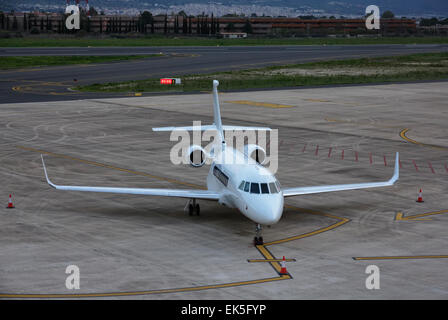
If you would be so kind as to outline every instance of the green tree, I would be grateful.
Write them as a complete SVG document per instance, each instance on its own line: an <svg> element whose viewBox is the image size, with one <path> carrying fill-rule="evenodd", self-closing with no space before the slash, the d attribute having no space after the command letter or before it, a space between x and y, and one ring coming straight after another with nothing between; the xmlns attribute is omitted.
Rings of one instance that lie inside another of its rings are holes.
<svg viewBox="0 0 448 320"><path fill-rule="evenodd" d="M53 23L52 19L48 19L47 26L47 30L53 31L51 30L53 30Z"/></svg>
<svg viewBox="0 0 448 320"><path fill-rule="evenodd" d="M433 17L434 18L426 19L424 18L420 20L420 26L434 26L439 23L439 20L437 18Z"/></svg>
<svg viewBox="0 0 448 320"><path fill-rule="evenodd" d="M97 16L98 14L97 10L96 10L93 6L89 8L88 15L93 16Z"/></svg>
<svg viewBox="0 0 448 320"><path fill-rule="evenodd" d="M14 16L12 26L12 30L17 30L18 28L18 23L17 18L18 17Z"/></svg>
<svg viewBox="0 0 448 320"><path fill-rule="evenodd" d="M143 33L146 33L147 31L147 25L153 23L153 18L152 13L148 11L143 11L145 12L141 13L138 19L139 31Z"/></svg>
<svg viewBox="0 0 448 320"><path fill-rule="evenodd" d="M187 18L188 20L187 16L183 16L182 19L182 32L183 34L187 34L188 32L188 27Z"/></svg>
<svg viewBox="0 0 448 320"><path fill-rule="evenodd" d="M243 28L243 32L245 32L249 34L253 32L252 25L249 20L247 20Z"/></svg>
<svg viewBox="0 0 448 320"><path fill-rule="evenodd" d="M140 16L141 21L145 24L150 24L153 18L152 13L148 11L144 11Z"/></svg>
<svg viewBox="0 0 448 320"><path fill-rule="evenodd" d="M5 15L1 10L0 12L1 28L1 29L5 29Z"/></svg>
<svg viewBox="0 0 448 320"><path fill-rule="evenodd" d="M225 30L229 32L234 32L235 30L235 26L233 22L229 22L226 27Z"/></svg>
<svg viewBox="0 0 448 320"><path fill-rule="evenodd" d="M395 17L394 13L392 11L388 10L387 10L383 12L382 17L384 19L390 19Z"/></svg>

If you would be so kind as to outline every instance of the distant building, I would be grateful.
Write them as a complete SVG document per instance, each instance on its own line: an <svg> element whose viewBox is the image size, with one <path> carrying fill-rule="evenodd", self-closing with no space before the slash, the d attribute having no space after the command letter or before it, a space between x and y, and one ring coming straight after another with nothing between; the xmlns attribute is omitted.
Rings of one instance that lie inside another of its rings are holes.
<svg viewBox="0 0 448 320"><path fill-rule="evenodd" d="M160 15L152 16L150 20L143 23L139 16L109 15L99 15L88 17L84 14L81 20L81 29L87 32L98 33L134 33L157 34L176 34L214 36L225 38L245 38L249 36L262 36L266 35L281 36L304 36L308 37L321 36L330 36L385 35L409 35L416 34L420 29L426 32L446 33L446 29L442 27L435 28L417 29L416 19L381 19L381 30L367 30L364 19L311 19L289 18L253 17L249 18L201 16L191 17L180 15ZM65 29L65 18L64 14L28 13L0 13L0 30L31 32L32 29L36 32L74 33Z"/></svg>
<svg viewBox="0 0 448 320"><path fill-rule="evenodd" d="M445 25L437 24L433 26L420 26L418 27L419 33L427 35L437 35L435 36L443 35L448 35L448 25Z"/></svg>
<svg viewBox="0 0 448 320"><path fill-rule="evenodd" d="M217 37L220 38L247 38L247 33L243 32L219 32L218 34L217 32Z"/></svg>

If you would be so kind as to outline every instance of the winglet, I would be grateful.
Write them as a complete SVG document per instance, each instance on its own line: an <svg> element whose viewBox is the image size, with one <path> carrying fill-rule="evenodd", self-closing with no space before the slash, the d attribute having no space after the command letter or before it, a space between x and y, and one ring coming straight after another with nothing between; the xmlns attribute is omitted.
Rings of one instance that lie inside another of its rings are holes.
<svg viewBox="0 0 448 320"><path fill-rule="evenodd" d="M50 180L48 176L45 164L42 153L41 156L44 172L47 182L51 187L56 188L56 184L55 186Z"/></svg>
<svg viewBox="0 0 448 320"><path fill-rule="evenodd" d="M396 152L395 165L394 169L394 173L392 177L389 181L389 182L392 186L399 178L399 154L400 153Z"/></svg>

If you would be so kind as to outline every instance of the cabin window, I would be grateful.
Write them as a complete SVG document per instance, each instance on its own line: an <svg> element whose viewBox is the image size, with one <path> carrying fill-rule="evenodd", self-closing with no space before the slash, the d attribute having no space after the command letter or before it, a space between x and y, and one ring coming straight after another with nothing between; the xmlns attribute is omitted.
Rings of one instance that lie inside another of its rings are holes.
<svg viewBox="0 0 448 320"><path fill-rule="evenodd" d="M243 191L244 190L245 182L246 181L242 181L238 188L239 189Z"/></svg>
<svg viewBox="0 0 448 320"><path fill-rule="evenodd" d="M260 183L261 191L262 194L269 194L268 184L266 183Z"/></svg>
<svg viewBox="0 0 448 320"><path fill-rule="evenodd" d="M213 173L218 180L225 186L227 186L229 178L216 166L215 166L213 170Z"/></svg>
<svg viewBox="0 0 448 320"><path fill-rule="evenodd" d="M270 183L269 184L270 192L273 193L278 193L278 190L274 182Z"/></svg>
<svg viewBox="0 0 448 320"><path fill-rule="evenodd" d="M260 190L259 183L251 183L251 186L250 193L259 194L260 192Z"/></svg>

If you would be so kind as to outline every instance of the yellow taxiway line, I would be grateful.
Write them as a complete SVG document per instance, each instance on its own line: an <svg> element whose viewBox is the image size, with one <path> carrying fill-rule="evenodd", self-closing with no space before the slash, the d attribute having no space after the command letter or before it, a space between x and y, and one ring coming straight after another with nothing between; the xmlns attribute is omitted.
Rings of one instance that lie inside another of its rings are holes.
<svg viewBox="0 0 448 320"><path fill-rule="evenodd" d="M303 100L306 100L304 101L313 102L329 103L333 101L321 99L308 98Z"/></svg>
<svg viewBox="0 0 448 320"><path fill-rule="evenodd" d="M352 120L337 119L331 118L325 118L325 121L329 122L338 123L350 124L360 126L369 126L381 128L391 128L395 129L399 128L399 127L391 125L385 125L373 122L366 120L358 120L360 121Z"/></svg>
<svg viewBox="0 0 448 320"><path fill-rule="evenodd" d="M254 259L254 262L266 262L270 264L279 275L275 277L218 284L179 288L122 292L96 293L64 294L0 294L0 298L83 298L106 297L135 296L140 295L159 294L170 293L189 292L213 289L234 287L238 286L259 284L284 280L292 279L292 276L288 274L285 275L280 273L282 259L276 259L266 247L269 246L316 235L335 228L350 221L349 219L344 218L316 211L294 207L295 206L285 205L286 208L339 220L338 222L327 227L315 230L311 232L266 243L263 245L257 245L256 248L265 259ZM157 176L142 172L125 169L93 161L86 160L62 154L55 153L33 148L21 146L16 146L23 150L39 153L72 160L88 164L144 176L174 183L191 186L196 188L201 187L196 185L187 183L174 179ZM296 261L293 259L289 259L285 261Z"/></svg>
<svg viewBox="0 0 448 320"><path fill-rule="evenodd" d="M334 219L339 220L339 221L329 226L315 230L314 231L299 235L297 235L282 239L265 243L265 246L273 245L301 239L322 233L336 228L350 221L350 219L345 218L332 215L323 213L317 211L301 208L300 209L289 205L285 205L285 208L298 209L303 212L310 214L318 215L323 216Z"/></svg>
<svg viewBox="0 0 448 320"><path fill-rule="evenodd" d="M441 211L427 212L429 213L418 214L410 216L406 216L406 218L402 212L398 212L395 217L395 220L400 221L424 221L433 220L429 218L423 218L421 217L426 217L428 216L441 214L448 213L448 210L439 210Z"/></svg>
<svg viewBox="0 0 448 320"><path fill-rule="evenodd" d="M247 261L251 263L264 262L283 262L281 261L290 262L296 262L296 259L284 259L286 260L280 259L248 259Z"/></svg>
<svg viewBox="0 0 448 320"><path fill-rule="evenodd" d="M181 288L165 289L155 290L137 291L121 292L99 293L68 294L0 294L0 298L83 298L106 297L134 296L138 295L161 294L168 293L191 292L212 289L225 288L239 286L257 284L276 281L290 279L292 278L288 275L283 275L278 277L237 282L221 284L200 286L192 287Z"/></svg>
<svg viewBox="0 0 448 320"><path fill-rule="evenodd" d="M244 105L257 106L271 108L291 108L296 107L291 105L287 105L268 103L260 102L245 100L235 100L233 101L224 101L225 103L240 104Z"/></svg>
<svg viewBox="0 0 448 320"><path fill-rule="evenodd" d="M422 255L418 256L393 256L365 257L353 257L353 259L358 261L361 260L393 260L412 259L437 259L448 258L448 255Z"/></svg>
<svg viewBox="0 0 448 320"><path fill-rule="evenodd" d="M422 146L428 147L439 150L448 150L448 148L439 146L436 146L419 142L415 140L411 139L406 136L406 133L411 129L406 128L402 130L401 130L399 134L400 137L405 140L411 143L416 144Z"/></svg>

